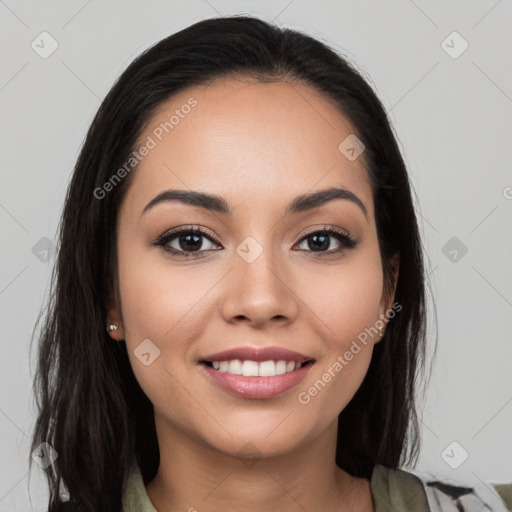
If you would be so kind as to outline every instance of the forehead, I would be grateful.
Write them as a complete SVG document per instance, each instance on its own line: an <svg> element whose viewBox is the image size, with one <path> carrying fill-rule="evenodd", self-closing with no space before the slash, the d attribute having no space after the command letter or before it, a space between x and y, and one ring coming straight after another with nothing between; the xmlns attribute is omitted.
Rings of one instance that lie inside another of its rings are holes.
<svg viewBox="0 0 512 512"><path fill-rule="evenodd" d="M299 82L262 82L246 79L222 79L206 85L190 87L173 96L159 106L145 124L136 148L145 144L151 148L136 167L128 196L136 189L139 198L148 200L166 188L194 189L230 197L235 204L237 197L250 200L257 197L260 201L270 194L275 201L275 192L280 190L283 199L316 189L337 186L348 188L362 199L372 214L371 189L367 172L364 166L363 156L351 161L339 149L340 143L355 133L353 126L326 97L310 86Z"/></svg>

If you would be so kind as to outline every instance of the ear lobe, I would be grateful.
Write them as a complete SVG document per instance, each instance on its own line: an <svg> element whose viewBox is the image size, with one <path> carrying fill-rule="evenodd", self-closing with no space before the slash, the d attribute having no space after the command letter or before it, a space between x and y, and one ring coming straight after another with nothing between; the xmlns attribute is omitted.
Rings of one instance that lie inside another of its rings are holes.
<svg viewBox="0 0 512 512"><path fill-rule="evenodd" d="M124 330L122 326L122 317L113 288L111 287L107 295L105 302L107 316L107 324L105 328L111 338L117 341L124 339ZM111 329L110 326L115 326L115 329Z"/></svg>

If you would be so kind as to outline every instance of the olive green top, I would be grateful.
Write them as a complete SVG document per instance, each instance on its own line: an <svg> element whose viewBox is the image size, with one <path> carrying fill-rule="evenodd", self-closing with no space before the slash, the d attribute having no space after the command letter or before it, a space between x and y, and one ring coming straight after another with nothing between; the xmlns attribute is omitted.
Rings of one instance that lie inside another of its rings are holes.
<svg viewBox="0 0 512 512"><path fill-rule="evenodd" d="M375 512L437 512L459 510L463 512L481 512L486 505L472 489L441 484L438 486L426 483L423 479L407 471L390 469L382 465L375 465L370 482L376 509ZM157 512L148 497L139 467L134 464L129 475L123 498L123 512ZM512 511L512 484L494 484L495 489L503 500L501 508L491 508L487 505L486 512L505 512Z"/></svg>

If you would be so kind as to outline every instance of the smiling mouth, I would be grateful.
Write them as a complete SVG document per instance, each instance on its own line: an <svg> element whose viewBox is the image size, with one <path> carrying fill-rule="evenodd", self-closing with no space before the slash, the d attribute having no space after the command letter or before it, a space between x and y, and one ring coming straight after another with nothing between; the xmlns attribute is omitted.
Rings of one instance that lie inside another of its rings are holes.
<svg viewBox="0 0 512 512"><path fill-rule="evenodd" d="M294 372L302 367L313 364L316 360L312 359L303 362L280 360L271 360L258 362L250 360L232 359L233 360L213 361L200 361L200 363L210 367L218 371L236 375L240 375L250 377L272 377Z"/></svg>

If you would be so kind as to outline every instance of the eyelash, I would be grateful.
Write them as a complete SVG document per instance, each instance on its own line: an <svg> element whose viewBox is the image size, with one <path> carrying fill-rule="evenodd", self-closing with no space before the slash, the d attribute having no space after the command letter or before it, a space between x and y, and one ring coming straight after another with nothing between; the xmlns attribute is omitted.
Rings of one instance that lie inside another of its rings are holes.
<svg viewBox="0 0 512 512"><path fill-rule="evenodd" d="M194 234L205 237L215 244L221 245L218 241L200 227L188 227L165 233L158 237L151 245L161 247L173 257L175 256L184 258L188 258L195 254L203 252L205 250L193 251L185 251L167 248L167 244L182 234ZM325 251L317 251L300 250L303 252L310 252L318 255L339 253L341 254L353 248L359 244L359 240L353 238L343 231L330 227L326 226L322 229L312 231L304 235L296 245L298 245L312 235L321 234L326 234L332 236L344 245L340 249Z"/></svg>

